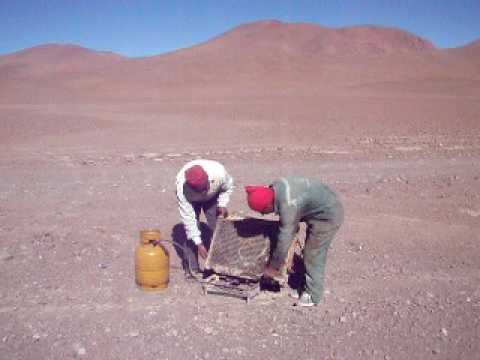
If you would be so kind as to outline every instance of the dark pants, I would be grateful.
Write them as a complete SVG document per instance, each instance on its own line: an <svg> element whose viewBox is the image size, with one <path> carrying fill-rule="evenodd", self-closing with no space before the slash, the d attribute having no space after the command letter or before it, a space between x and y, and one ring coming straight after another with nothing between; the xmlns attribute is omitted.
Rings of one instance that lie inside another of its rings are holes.
<svg viewBox="0 0 480 360"><path fill-rule="evenodd" d="M202 231L202 242L208 250L217 222L217 207L218 197L214 197L206 202L193 202L191 203L194 209L199 227ZM197 246L191 240L187 240L184 250L184 266L187 270L189 269L192 273L199 272L198 251ZM199 218L202 210L203 210L207 223L208 228L205 232L200 225Z"/></svg>
<svg viewBox="0 0 480 360"><path fill-rule="evenodd" d="M340 203L331 219L320 220L318 219L311 219L307 220L307 232L305 246L303 253L305 268L306 291L311 295L313 303L319 303L323 297L324 289L325 270L328 250L331 243L340 227L343 222L343 208Z"/></svg>

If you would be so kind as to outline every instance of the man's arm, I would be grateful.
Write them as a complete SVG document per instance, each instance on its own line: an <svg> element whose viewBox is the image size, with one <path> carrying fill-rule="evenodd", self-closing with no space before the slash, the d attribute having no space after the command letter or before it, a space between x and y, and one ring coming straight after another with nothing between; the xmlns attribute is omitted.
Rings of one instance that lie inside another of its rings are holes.
<svg viewBox="0 0 480 360"><path fill-rule="evenodd" d="M197 245L201 244L201 233L199 229L194 209L190 202L185 198L183 191L183 182L177 182L177 190L176 192L179 206L179 210L182 222L184 225L186 232L187 238L190 239Z"/></svg>
<svg viewBox="0 0 480 360"><path fill-rule="evenodd" d="M293 204L290 205L280 206L279 213L280 218L279 220L280 224L279 231L278 240L269 262L269 266L278 270L285 262L288 252L297 232L299 224L298 213L297 207Z"/></svg>
<svg viewBox="0 0 480 360"><path fill-rule="evenodd" d="M227 173L229 172L225 172L223 182L220 189L221 189L219 194L218 201L218 207L225 208L227 205L229 201L234 188L234 183L233 178Z"/></svg>

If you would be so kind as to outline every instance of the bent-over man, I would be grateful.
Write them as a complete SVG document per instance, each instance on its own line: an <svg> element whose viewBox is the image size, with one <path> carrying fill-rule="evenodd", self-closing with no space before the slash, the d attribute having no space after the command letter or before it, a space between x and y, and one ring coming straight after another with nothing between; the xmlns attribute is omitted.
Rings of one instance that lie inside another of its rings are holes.
<svg viewBox="0 0 480 360"><path fill-rule="evenodd" d="M216 161L203 159L198 159L190 162L183 166L176 176L176 191L181 219L185 229L187 238L187 242L183 252L184 258L184 266L189 272L194 274L199 272L198 254L203 258L207 258L209 244L217 223L217 216L228 217L227 207L233 188L233 179L225 169L223 165ZM205 237L203 242L199 225L199 217L202 210L203 210L209 228L211 232L208 237Z"/></svg>
<svg viewBox="0 0 480 360"><path fill-rule="evenodd" d="M306 271L305 278L306 288L301 292L297 306L312 306L318 304L323 298L325 270L328 248L343 221L344 215L343 207L337 195L324 184L317 180L299 177L285 177L275 181L269 186L246 186L248 204L250 208L263 214L272 213L279 215L279 234L277 244L264 271L264 277L271 278L279 274L279 270L285 261L291 244L298 230L300 222L305 222L307 226L307 232L303 254L303 259Z"/></svg>

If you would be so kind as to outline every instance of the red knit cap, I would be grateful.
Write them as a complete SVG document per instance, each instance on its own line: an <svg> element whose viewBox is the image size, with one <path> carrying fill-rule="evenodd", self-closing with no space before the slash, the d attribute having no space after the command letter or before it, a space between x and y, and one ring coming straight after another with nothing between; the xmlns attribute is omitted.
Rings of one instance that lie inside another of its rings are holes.
<svg viewBox="0 0 480 360"><path fill-rule="evenodd" d="M195 190L199 191L203 191L208 189L209 185L208 180L208 175L200 165L194 165L185 171L185 176L186 182L189 186Z"/></svg>
<svg viewBox="0 0 480 360"><path fill-rule="evenodd" d="M250 208L256 211L263 213L267 209L273 205L274 195L274 191L270 187L264 186L246 186L245 189L247 193L247 201Z"/></svg>

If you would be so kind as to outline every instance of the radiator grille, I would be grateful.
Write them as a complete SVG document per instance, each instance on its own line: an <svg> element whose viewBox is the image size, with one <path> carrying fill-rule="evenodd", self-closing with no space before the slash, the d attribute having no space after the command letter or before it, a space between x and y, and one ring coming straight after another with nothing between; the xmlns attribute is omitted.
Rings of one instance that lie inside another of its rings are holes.
<svg viewBox="0 0 480 360"><path fill-rule="evenodd" d="M278 230L278 221L268 220L253 218L235 219L219 220L213 236L205 266L213 270L217 273L233 276L256 278L260 277L269 258L271 248L275 246L277 240Z"/></svg>

